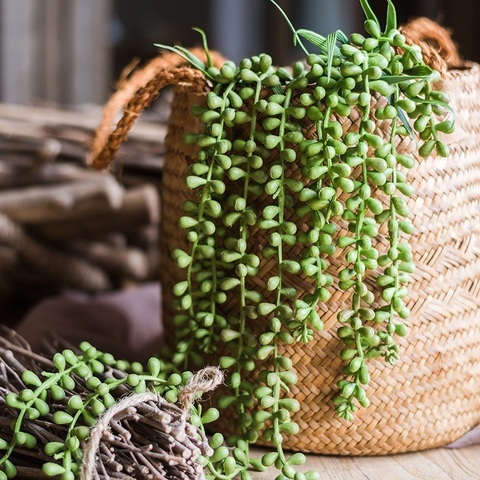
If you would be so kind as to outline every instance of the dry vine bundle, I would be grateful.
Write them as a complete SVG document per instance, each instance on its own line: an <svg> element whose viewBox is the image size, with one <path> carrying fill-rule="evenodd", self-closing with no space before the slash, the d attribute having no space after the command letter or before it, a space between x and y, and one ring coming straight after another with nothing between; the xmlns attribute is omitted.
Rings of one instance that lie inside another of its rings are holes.
<svg viewBox="0 0 480 480"><path fill-rule="evenodd" d="M223 377L217 369L205 369L195 375L174 375L164 378L160 362L154 357L145 369L141 364L117 361L110 355L96 351L91 345L83 344L78 351L66 348L54 355L53 360L33 353L26 341L13 331L2 328L0 346L0 479L17 477L37 479L60 475L63 480L78 478L85 480L130 479L170 479L199 480L204 478L202 466L198 462L199 457L213 453L202 430L196 427L202 420L189 413L193 402L199 394L214 388L221 382ZM216 418L216 410L203 413L203 421ZM161 395L180 402L180 407L164 399ZM187 387L179 387L188 378Z"/></svg>

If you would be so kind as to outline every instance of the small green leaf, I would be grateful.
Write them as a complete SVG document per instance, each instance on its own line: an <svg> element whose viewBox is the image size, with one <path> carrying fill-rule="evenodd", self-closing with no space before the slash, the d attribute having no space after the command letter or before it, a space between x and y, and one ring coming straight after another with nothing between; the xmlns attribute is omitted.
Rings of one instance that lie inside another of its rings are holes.
<svg viewBox="0 0 480 480"><path fill-rule="evenodd" d="M28 370L26 370L22 373L21 377L24 383L28 385L32 385L36 387L42 386L41 385L41 381L37 375L33 372Z"/></svg>
<svg viewBox="0 0 480 480"><path fill-rule="evenodd" d="M287 409L289 412L294 413L299 411L301 407L299 401L293 398L284 398L279 400L278 405L279 403L279 407Z"/></svg>
<svg viewBox="0 0 480 480"><path fill-rule="evenodd" d="M299 262L292 260L284 260L281 264L282 267L288 272L292 274L297 274L301 272L301 267L299 263Z"/></svg>
<svg viewBox="0 0 480 480"><path fill-rule="evenodd" d="M434 71L432 68L426 65L417 65L407 70L403 73L409 77L425 78L430 77L430 76Z"/></svg>
<svg viewBox="0 0 480 480"><path fill-rule="evenodd" d="M227 369L231 367L237 363L237 360L233 357L226 356L222 356L221 358L220 356L219 364L221 368Z"/></svg>
<svg viewBox="0 0 480 480"><path fill-rule="evenodd" d="M66 364L65 357L60 353L58 352L54 355L53 360L55 366L59 372L63 372L65 370Z"/></svg>
<svg viewBox="0 0 480 480"><path fill-rule="evenodd" d="M61 475L66 472L66 469L61 465L52 462L48 462L44 464L43 463L42 469L45 474L46 475L50 477L55 477L53 476Z"/></svg>
<svg viewBox="0 0 480 480"><path fill-rule="evenodd" d="M5 401L6 405L12 408L21 409L25 407L25 403L19 398L19 396L13 393L8 393L5 398Z"/></svg>
<svg viewBox="0 0 480 480"><path fill-rule="evenodd" d="M148 370L152 376L157 377L159 374L161 370L161 363L159 359L155 357L151 357L148 361L147 366Z"/></svg>
<svg viewBox="0 0 480 480"><path fill-rule="evenodd" d="M73 436L72 436L65 442L65 446L69 451L74 452L74 451L79 449L80 447L80 441L77 437Z"/></svg>
<svg viewBox="0 0 480 480"><path fill-rule="evenodd" d="M34 448L37 443L37 439L30 433L22 432L16 432L13 436L13 440L18 444L30 449Z"/></svg>
<svg viewBox="0 0 480 480"><path fill-rule="evenodd" d="M191 53L188 49L178 46L173 47L168 45L160 44L153 44L157 47L166 50L170 51L177 54L193 66L199 70L212 80L215 80L208 72L206 67L204 63L200 61L200 59Z"/></svg>
<svg viewBox="0 0 480 480"><path fill-rule="evenodd" d="M214 453L210 458L211 463L218 462L225 459L229 456L230 452L230 451L227 446L221 445Z"/></svg>
<svg viewBox="0 0 480 480"><path fill-rule="evenodd" d="M276 276L272 276L274 277L270 277L267 283L267 287L269 291L271 291L275 290L279 287L280 283L280 277Z"/></svg>
<svg viewBox="0 0 480 480"><path fill-rule="evenodd" d="M58 385L54 384L50 386L50 392L52 396L52 398L56 401L60 401L64 399L65 397L65 392L63 388Z"/></svg>
<svg viewBox="0 0 480 480"><path fill-rule="evenodd" d="M330 81L331 77L332 70L333 64L333 60L335 53L338 48L336 45L338 36L338 31L335 31L327 36L326 42L327 48L327 52L326 52L328 60L327 61L327 80Z"/></svg>
<svg viewBox="0 0 480 480"><path fill-rule="evenodd" d="M90 404L92 412L95 416L99 416L100 415L105 411L105 407L101 401L97 399L94 399Z"/></svg>
<svg viewBox="0 0 480 480"><path fill-rule="evenodd" d="M403 109L398 107L397 109L398 115L399 118L403 126L404 126L408 133L411 138L415 138L413 130L407 117Z"/></svg>
<svg viewBox="0 0 480 480"><path fill-rule="evenodd" d="M173 292L175 296L182 296L187 290L189 286L189 282L187 281L183 281L176 284L173 289Z"/></svg>
<svg viewBox="0 0 480 480"><path fill-rule="evenodd" d="M88 427L84 426L79 426L72 430L72 435L74 435L82 441L87 439L90 433L90 429Z"/></svg>
<svg viewBox="0 0 480 480"><path fill-rule="evenodd" d="M218 406L222 409L228 408L231 405L235 402L237 401L237 397L233 396L225 396L218 399Z"/></svg>
<svg viewBox="0 0 480 480"><path fill-rule="evenodd" d="M392 1L390 0L386 0L388 1L387 14L386 28L386 32L388 32L397 28L397 15L395 7Z"/></svg>
<svg viewBox="0 0 480 480"><path fill-rule="evenodd" d="M25 415L28 420L35 420L40 417L40 413L36 408L30 407L25 411Z"/></svg>
<svg viewBox="0 0 480 480"><path fill-rule="evenodd" d="M203 185L205 185L206 181L204 178L199 177L190 175L191 176L188 176L186 180L187 186L191 189L195 189Z"/></svg>
<svg viewBox="0 0 480 480"><path fill-rule="evenodd" d="M62 353L67 363L71 365L74 365L78 363L78 356L70 349L64 349Z"/></svg>
<svg viewBox="0 0 480 480"><path fill-rule="evenodd" d="M239 338L241 336L240 333L234 330L230 329L223 329L220 334L220 337L223 342L227 343L234 340Z"/></svg>
<svg viewBox="0 0 480 480"><path fill-rule="evenodd" d="M202 416L202 423L205 424L211 423L217 420L219 420L218 419L220 415L218 409L214 408L209 408Z"/></svg>
<svg viewBox="0 0 480 480"><path fill-rule="evenodd" d="M259 360L264 360L268 358L273 352L274 354L275 347L271 345L266 345L259 348L256 355Z"/></svg>
<svg viewBox="0 0 480 480"><path fill-rule="evenodd" d="M201 34L203 47L207 60L207 67L209 68L213 66L213 64L210 53L207 40L207 36L203 30L197 27L194 27L193 30Z"/></svg>
<svg viewBox="0 0 480 480"><path fill-rule="evenodd" d="M276 308L276 305L271 303L260 303L257 308L258 310L259 315L264 316L268 315L273 312Z"/></svg>
<svg viewBox="0 0 480 480"><path fill-rule="evenodd" d="M8 478L13 478L17 476L17 469L13 463L8 459L6 459L3 464L4 468L4 472Z"/></svg>
<svg viewBox="0 0 480 480"><path fill-rule="evenodd" d="M69 414L66 412L62 411L58 411L53 414L53 421L58 425L64 425L69 424L73 421L73 417Z"/></svg>
<svg viewBox="0 0 480 480"><path fill-rule="evenodd" d="M223 279L220 283L220 288L225 291L231 290L241 284L241 281L237 278L231 277L230 277Z"/></svg>
<svg viewBox="0 0 480 480"><path fill-rule="evenodd" d="M49 414L50 408L48 404L43 400L39 398L36 398L34 402L35 407L39 412L41 416L44 416Z"/></svg>
<svg viewBox="0 0 480 480"><path fill-rule="evenodd" d="M268 453L262 456L261 460L262 464L266 467L269 467L275 463L278 458L278 454L279 453L271 451L273 452L268 452Z"/></svg>
<svg viewBox="0 0 480 480"><path fill-rule="evenodd" d="M365 15L365 16L368 20L372 20L376 22L379 27L380 25L378 19L375 14L368 1L369 0L360 0L360 3Z"/></svg>

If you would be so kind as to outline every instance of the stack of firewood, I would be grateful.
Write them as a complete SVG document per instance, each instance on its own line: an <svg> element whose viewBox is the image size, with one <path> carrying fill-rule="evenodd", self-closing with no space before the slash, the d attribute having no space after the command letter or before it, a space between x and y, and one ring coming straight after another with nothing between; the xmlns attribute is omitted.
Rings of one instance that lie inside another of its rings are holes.
<svg viewBox="0 0 480 480"><path fill-rule="evenodd" d="M166 120L168 113L168 100L163 100L156 109L140 121L121 151L115 172L100 173L89 170L86 163L92 138L100 118L100 108L91 107L83 111L63 110L53 108L0 105L0 304L12 298L29 303L47 295L66 289L73 289L96 292L157 278L157 264L159 209L159 195L158 190L163 161L163 141L166 131Z"/></svg>

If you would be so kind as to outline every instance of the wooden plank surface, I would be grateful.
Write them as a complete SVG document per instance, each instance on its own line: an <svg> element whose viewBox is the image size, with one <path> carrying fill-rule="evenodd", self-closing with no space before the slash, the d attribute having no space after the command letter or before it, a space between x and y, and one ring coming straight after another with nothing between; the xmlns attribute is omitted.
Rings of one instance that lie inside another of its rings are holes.
<svg viewBox="0 0 480 480"><path fill-rule="evenodd" d="M480 445L455 449L438 449L415 453L402 454L387 456L363 457L339 457L316 455L309 455L307 464L298 469L304 472L308 470L319 471L321 480L475 480L480 479ZM257 473L253 475L254 480L274 480L278 473L273 470L261 473ZM259 449L255 451L255 456L260 456L267 451Z"/></svg>

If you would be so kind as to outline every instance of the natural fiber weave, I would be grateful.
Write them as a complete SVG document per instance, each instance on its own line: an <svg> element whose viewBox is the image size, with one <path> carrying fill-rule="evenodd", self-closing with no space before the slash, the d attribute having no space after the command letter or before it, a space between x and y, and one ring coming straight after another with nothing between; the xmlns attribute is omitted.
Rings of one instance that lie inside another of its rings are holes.
<svg viewBox="0 0 480 480"><path fill-rule="evenodd" d="M449 70L444 75L441 88L450 95L457 120L456 133L446 139L452 151L449 158L432 157L419 160L410 173L410 181L416 192L409 202L416 231L411 239L417 269L409 285L410 333L406 339L400 339L401 357L394 368L381 361L372 361L372 380L368 389L371 407L359 410L353 423L336 418L332 401L341 372L340 341L336 335L338 310L347 307L350 293L337 290L321 309L325 328L310 344L287 346L284 353L293 360L299 379L292 392L301 405L301 411L293 417L300 427L300 434L286 438L284 447L309 452L358 455L394 453L432 448L450 443L480 423L480 205L480 65L466 63L461 69ZM162 279L164 291L164 319L168 328L172 328L173 302L172 287L185 274L177 268L170 255L173 248L187 248L184 232L178 227L184 200L193 194L184 186L187 170L195 151L182 142L183 133L201 128L190 113L192 105L201 101L201 97L188 94L185 86L178 89L172 108L163 185ZM275 265L264 259L254 287L269 297L265 279L275 274ZM335 279L343 261L340 256L332 261L329 272ZM265 241L263 232L253 232L252 237L258 249ZM344 126L345 130L355 129L359 120L354 114ZM295 288L307 291L311 288L307 280L301 282L295 276ZM407 138L399 148L408 151L414 150L414 140ZM227 414L219 426L226 431L231 431L232 423ZM224 307L230 311L238 311L237 299L231 298ZM387 244L381 233L378 238L379 250ZM384 126L379 122L376 133L385 135ZM258 199L258 209L262 208L262 199ZM300 255L294 249L289 256ZM289 218L297 223L300 230L299 219ZM368 279L373 288L374 278Z"/></svg>

